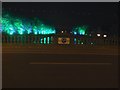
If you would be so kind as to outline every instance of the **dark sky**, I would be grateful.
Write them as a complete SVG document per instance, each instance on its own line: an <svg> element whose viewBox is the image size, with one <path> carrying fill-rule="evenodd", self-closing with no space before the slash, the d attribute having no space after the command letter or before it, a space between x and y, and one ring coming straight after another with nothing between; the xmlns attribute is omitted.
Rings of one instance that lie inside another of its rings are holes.
<svg viewBox="0 0 120 90"><path fill-rule="evenodd" d="M34 17L38 17L43 21L48 24L54 25L59 28L61 27L66 29L66 28L68 29L74 26L79 25L87 25L95 27L101 27L107 30L108 28L109 27L113 25L113 26L117 24L118 16L117 18L118 12L118 8L117 3L110 2L96 3L91 3L71 2L61 3L63 2L56 3L50 2L39 2L35 3L31 2L22 3L18 2L15 3L11 2L3 2L3 9L6 10L7 10L15 14L15 15L24 16L28 18Z"/></svg>

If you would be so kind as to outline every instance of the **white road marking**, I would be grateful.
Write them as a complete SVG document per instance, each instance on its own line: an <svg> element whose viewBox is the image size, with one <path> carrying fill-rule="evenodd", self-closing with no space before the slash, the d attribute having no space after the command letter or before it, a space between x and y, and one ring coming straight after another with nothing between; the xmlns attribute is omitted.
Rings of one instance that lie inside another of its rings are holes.
<svg viewBox="0 0 120 90"><path fill-rule="evenodd" d="M35 65L36 64L72 64L85 65L112 65L112 63L61 63L51 62L47 63L49 62L30 62L29 64Z"/></svg>

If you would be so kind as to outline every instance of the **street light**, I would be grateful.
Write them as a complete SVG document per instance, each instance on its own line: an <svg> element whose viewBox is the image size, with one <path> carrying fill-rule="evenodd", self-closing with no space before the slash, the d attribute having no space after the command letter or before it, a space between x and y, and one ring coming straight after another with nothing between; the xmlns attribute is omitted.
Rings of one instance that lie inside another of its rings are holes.
<svg viewBox="0 0 120 90"><path fill-rule="evenodd" d="M96 35L99 37L102 35L98 34Z"/></svg>
<svg viewBox="0 0 120 90"><path fill-rule="evenodd" d="M107 37L107 35L103 35L103 37Z"/></svg>

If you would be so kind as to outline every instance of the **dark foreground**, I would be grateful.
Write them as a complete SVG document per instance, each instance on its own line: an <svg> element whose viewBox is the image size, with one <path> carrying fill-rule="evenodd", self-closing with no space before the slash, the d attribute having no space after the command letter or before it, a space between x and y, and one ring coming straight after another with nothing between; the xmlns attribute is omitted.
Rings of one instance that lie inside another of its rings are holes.
<svg viewBox="0 0 120 90"><path fill-rule="evenodd" d="M48 54L30 53L3 53L3 88L117 88L118 86L118 64L118 59L116 55L92 55L68 54Z"/></svg>

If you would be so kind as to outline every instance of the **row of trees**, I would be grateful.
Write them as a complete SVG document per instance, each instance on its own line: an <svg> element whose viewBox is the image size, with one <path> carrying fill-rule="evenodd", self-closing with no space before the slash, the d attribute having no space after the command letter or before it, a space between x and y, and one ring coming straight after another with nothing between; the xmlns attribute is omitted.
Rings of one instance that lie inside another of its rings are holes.
<svg viewBox="0 0 120 90"><path fill-rule="evenodd" d="M5 33L12 35L15 34L22 34L20 35L25 34L32 34L30 33L37 34L55 34L56 32L55 28L52 26L46 25L42 22L41 22L39 18L35 18L31 19L21 17L17 17L11 14L4 12L3 13L2 17L3 16L1 21L2 25L2 32Z"/></svg>

